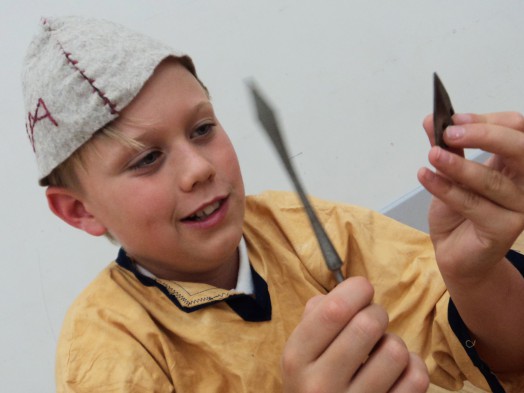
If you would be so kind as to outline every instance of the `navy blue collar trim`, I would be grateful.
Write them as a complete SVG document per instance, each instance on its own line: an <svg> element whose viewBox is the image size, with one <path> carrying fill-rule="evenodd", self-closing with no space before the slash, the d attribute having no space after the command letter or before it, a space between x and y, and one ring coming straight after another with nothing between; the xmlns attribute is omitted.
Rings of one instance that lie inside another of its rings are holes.
<svg viewBox="0 0 524 393"><path fill-rule="evenodd" d="M225 300L228 305L240 316L246 321L255 322L271 321L272 308L267 284L263 278L251 267L251 272L253 279L255 293L254 297L246 295L239 295L230 297Z"/></svg>
<svg viewBox="0 0 524 393"><path fill-rule="evenodd" d="M504 393L505 391L495 374L492 373L487 364L483 362L472 344L473 341L465 324L461 318L457 309L453 302L450 300L448 308L448 320L453 331L475 366L480 370L494 393ZM524 255L511 250L510 250L506 256L507 258L517 269L524 277Z"/></svg>
<svg viewBox="0 0 524 393"><path fill-rule="evenodd" d="M155 286L161 291L181 310L187 313L193 312L212 305L219 302L224 301L243 319L250 322L259 322L271 320L272 310L269 291L267 284L263 278L251 267L251 271L254 284L255 295L253 296L243 294L233 295L223 300L210 301L204 304L189 308L184 306L168 291L166 287L160 284L156 280L142 274L137 270L135 265L127 255L124 249L121 248L116 259L117 264L133 273L138 280L144 285L150 287Z"/></svg>

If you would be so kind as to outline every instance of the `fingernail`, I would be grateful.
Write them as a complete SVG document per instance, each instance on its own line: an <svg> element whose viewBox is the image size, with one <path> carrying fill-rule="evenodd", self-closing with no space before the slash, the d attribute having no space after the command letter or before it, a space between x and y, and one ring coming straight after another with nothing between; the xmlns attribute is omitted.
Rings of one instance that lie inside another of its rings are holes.
<svg viewBox="0 0 524 393"><path fill-rule="evenodd" d="M445 132L448 138L451 139L457 139L461 138L464 134L465 133L465 129L463 127L459 126L451 126L447 127Z"/></svg>

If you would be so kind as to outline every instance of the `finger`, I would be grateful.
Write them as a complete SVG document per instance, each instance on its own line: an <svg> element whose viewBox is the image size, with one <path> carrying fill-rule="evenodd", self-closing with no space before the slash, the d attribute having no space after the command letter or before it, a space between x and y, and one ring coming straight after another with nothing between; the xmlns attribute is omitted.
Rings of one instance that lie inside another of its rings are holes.
<svg viewBox="0 0 524 393"><path fill-rule="evenodd" d="M355 315L362 309L371 303L373 296L373 289L367 280L361 277L351 277L337 286L329 293L325 295L310 308L288 340L282 361L284 369L288 366L292 369L311 362L319 357Z"/></svg>
<svg viewBox="0 0 524 393"><path fill-rule="evenodd" d="M447 128L444 134L444 139L447 144L455 148L476 148L502 156L507 159L511 160L516 168L521 167L524 163L524 154L522 154L524 147L524 132L515 129L500 125L481 123L451 126Z"/></svg>
<svg viewBox="0 0 524 393"><path fill-rule="evenodd" d="M456 114L452 117L454 124L458 125L475 123L496 124L504 127L522 131L524 131L524 117L521 113L515 112L496 112L498 113L478 114L474 114L470 113L466 114Z"/></svg>
<svg viewBox="0 0 524 393"><path fill-rule="evenodd" d="M522 214L516 214L489 201L478 194L468 190L432 172L426 168L422 168L418 174L419 180L428 191L448 206L449 208L458 213L463 217L470 220L474 224L481 243L487 249L497 239L506 239L510 243L498 244L501 249L508 248L522 230L523 224L523 218Z"/></svg>
<svg viewBox="0 0 524 393"><path fill-rule="evenodd" d="M307 301L304 311L303 316L303 318L311 312L317 305L321 303L322 300L325 295L316 295Z"/></svg>
<svg viewBox="0 0 524 393"><path fill-rule="evenodd" d="M384 392L388 392L391 388L403 374L409 363L410 357L407 347L399 337L392 335L385 335L381 340L365 364L360 369L351 382L348 392L377 393Z"/></svg>
<svg viewBox="0 0 524 393"><path fill-rule="evenodd" d="M409 362L408 366L392 388L390 389L389 393L403 393L407 392L420 393L425 392L428 390L430 382L428 371L424 362L415 354L411 353L409 357Z"/></svg>
<svg viewBox="0 0 524 393"><path fill-rule="evenodd" d="M345 328L336 338L319 358L315 366L315 371L322 375L331 375L328 382L330 386L334 388L346 386L365 361L366 362L370 354L384 335L388 324L388 317L384 309L374 303L357 313Z"/></svg>
<svg viewBox="0 0 524 393"><path fill-rule="evenodd" d="M423 127L429 140L431 146L434 146L435 144L434 126L433 119L433 114L429 114L424 118L423 123Z"/></svg>
<svg viewBox="0 0 524 393"><path fill-rule="evenodd" d="M496 170L475 162L471 161L450 153L443 149L434 146L429 153L429 161L437 170L450 179L473 192L478 194L484 198L512 211L524 213L524 192L508 177Z"/></svg>

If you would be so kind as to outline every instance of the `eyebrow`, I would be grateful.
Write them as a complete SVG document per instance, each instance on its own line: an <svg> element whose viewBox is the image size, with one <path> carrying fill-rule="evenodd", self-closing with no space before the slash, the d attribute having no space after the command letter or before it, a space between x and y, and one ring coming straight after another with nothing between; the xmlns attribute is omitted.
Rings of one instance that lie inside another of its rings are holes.
<svg viewBox="0 0 524 393"><path fill-rule="evenodd" d="M133 148L134 147L125 145L132 145L135 141L139 146L145 138L153 132L156 131L155 122L147 123L142 122L133 120L121 119L123 124L135 128L137 131L136 135L132 136L122 136L124 140L131 141L127 144L122 144L125 148L129 147ZM192 107L189 113L185 116L191 117L198 115L202 110L209 108L214 114L213 110L213 106L209 100L204 100L206 101L201 101Z"/></svg>
<svg viewBox="0 0 524 393"><path fill-rule="evenodd" d="M206 109L208 108L212 110L213 112L213 106L210 100L205 100L207 101L202 101L197 104L197 106L196 104L192 110L192 115L195 114L199 113L202 109Z"/></svg>

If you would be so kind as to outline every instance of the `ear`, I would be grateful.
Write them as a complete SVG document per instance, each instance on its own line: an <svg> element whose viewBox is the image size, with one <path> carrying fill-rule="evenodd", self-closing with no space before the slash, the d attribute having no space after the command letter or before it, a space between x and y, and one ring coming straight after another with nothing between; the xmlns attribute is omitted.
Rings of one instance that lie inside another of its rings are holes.
<svg viewBox="0 0 524 393"><path fill-rule="evenodd" d="M46 189L46 195L49 207L52 212L61 219L73 227L80 229L94 236L99 236L103 235L107 232L107 228L98 221L86 208L84 203L81 198L72 191L62 187L51 186Z"/></svg>

